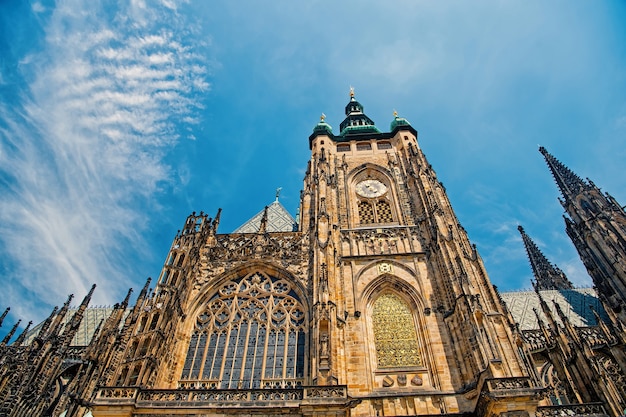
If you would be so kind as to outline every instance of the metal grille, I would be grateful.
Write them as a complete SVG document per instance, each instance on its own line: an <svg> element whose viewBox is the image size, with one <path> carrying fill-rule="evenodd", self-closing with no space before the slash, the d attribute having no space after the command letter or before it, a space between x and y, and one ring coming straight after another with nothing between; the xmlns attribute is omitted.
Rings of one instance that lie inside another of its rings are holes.
<svg viewBox="0 0 626 417"><path fill-rule="evenodd" d="M363 224L375 223L375 220L373 206L368 202L364 201L360 201L358 204L360 222Z"/></svg>
<svg viewBox="0 0 626 417"><path fill-rule="evenodd" d="M376 212L378 223L389 223L393 222L392 210L390 204L385 200L378 200L376 203Z"/></svg>
<svg viewBox="0 0 626 417"><path fill-rule="evenodd" d="M390 223L394 222L393 218L392 209L388 201L381 199L372 204L367 201L359 201L358 205L359 217L361 224Z"/></svg>
<svg viewBox="0 0 626 417"><path fill-rule="evenodd" d="M270 386L296 384L304 377L304 359L306 332L305 310L289 281L267 276L261 273L255 273L243 278L226 282L209 301L204 309L198 316L185 361L181 379L186 382L197 381L203 386L225 389L246 389Z"/></svg>

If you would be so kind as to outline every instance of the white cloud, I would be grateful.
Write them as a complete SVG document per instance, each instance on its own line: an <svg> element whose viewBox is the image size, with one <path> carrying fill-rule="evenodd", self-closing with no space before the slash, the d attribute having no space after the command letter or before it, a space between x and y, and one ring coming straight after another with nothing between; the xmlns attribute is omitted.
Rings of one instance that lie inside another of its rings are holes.
<svg viewBox="0 0 626 417"><path fill-rule="evenodd" d="M35 13L41 13L46 11L46 8L39 2L34 2L31 7L32 7L32 11Z"/></svg>
<svg viewBox="0 0 626 417"><path fill-rule="evenodd" d="M23 59L20 64L33 75L20 107L0 106L0 119L7 122L1 129L0 166L3 198L0 202L1 243L17 275L2 281L16 317L39 319L49 312L49 306L31 301L37 299L49 304L59 304L71 292L83 296L94 281L99 285L93 302L103 304L116 302L136 273L132 258L142 256L143 207L151 204L160 182L170 181L171 171L162 159L178 140L175 124L196 119L194 113L200 106L193 97L193 91L207 89L205 63L193 53L193 39L184 37L188 31L174 26L184 22L175 14L177 2L164 2L160 8L137 0L130 5L135 15L122 10L108 21L110 10L103 14L99 3L70 0L60 2L45 27L46 47L41 53ZM43 11L36 2L32 10Z"/></svg>

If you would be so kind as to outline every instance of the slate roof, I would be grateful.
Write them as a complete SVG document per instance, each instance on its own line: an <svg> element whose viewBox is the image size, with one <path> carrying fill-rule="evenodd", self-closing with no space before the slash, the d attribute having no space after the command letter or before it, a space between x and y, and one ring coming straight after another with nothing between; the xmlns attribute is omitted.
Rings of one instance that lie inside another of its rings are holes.
<svg viewBox="0 0 626 417"><path fill-rule="evenodd" d="M597 324L593 313L589 306L593 307L605 321L609 321L594 289L590 288L579 288L566 290L540 290L541 295L548 305L555 319L560 322L554 303L556 301L570 321L575 326L592 326ZM515 320L519 324L521 330L539 329L533 308L537 309L542 320L547 324L547 320L541 308L539 299L534 290L503 292L501 296Z"/></svg>
<svg viewBox="0 0 626 417"><path fill-rule="evenodd" d="M276 200L267 207L267 219L266 232L291 232L297 230L297 224L295 220L278 200ZM233 233L258 233L265 208L236 229Z"/></svg>

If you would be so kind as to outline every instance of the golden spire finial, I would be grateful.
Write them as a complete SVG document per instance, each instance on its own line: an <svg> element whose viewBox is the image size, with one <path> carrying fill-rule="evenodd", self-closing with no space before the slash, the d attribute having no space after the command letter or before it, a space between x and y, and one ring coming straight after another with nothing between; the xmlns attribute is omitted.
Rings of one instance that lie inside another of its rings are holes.
<svg viewBox="0 0 626 417"><path fill-rule="evenodd" d="M398 117L398 113L394 108L393 113L394 118L397 118Z"/></svg>
<svg viewBox="0 0 626 417"><path fill-rule="evenodd" d="M320 120L322 122L324 122L326 117L327 116L323 113L321 113Z"/></svg>
<svg viewBox="0 0 626 417"><path fill-rule="evenodd" d="M353 98L354 98L355 94L354 91L354 87L350 86L350 97Z"/></svg>

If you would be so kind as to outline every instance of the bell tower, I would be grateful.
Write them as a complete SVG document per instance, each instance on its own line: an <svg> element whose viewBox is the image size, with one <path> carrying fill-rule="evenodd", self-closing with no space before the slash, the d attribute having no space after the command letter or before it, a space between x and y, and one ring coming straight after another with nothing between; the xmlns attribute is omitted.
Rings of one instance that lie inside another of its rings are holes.
<svg viewBox="0 0 626 417"><path fill-rule="evenodd" d="M351 90L340 132L335 134L323 115L309 138L311 153L302 193L300 228L310 233L310 274L314 307L313 345L319 347L311 352L311 369L315 382L320 385L345 384L351 396L361 400L354 415L450 414L476 412L480 415L496 415L535 408L536 381L532 380L516 344L505 308L487 275L481 259L453 211L445 190L419 146L417 132L408 121L395 113L388 132L382 132L367 115Z"/></svg>

